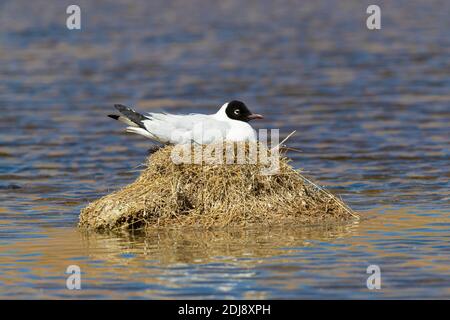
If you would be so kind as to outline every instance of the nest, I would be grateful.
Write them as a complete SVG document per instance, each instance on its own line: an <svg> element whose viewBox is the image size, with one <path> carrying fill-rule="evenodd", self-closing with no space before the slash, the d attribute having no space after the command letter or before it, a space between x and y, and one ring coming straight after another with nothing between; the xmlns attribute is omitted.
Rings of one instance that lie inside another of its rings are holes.
<svg viewBox="0 0 450 320"><path fill-rule="evenodd" d="M188 164L174 160L175 146L167 146L158 150L147 158L146 167L134 182L117 191L103 197L91 203L81 211L79 224L80 228L100 230L135 229L162 227L170 227L174 228L192 226L209 228L213 227L286 224L312 224L345 221L359 217L341 200L309 180L291 166L286 156L257 143L244 145L244 160L249 160L251 154L258 156L256 161L239 162L238 144L227 145L217 149L206 146L191 146L183 152L199 150L202 157L193 156Z"/></svg>

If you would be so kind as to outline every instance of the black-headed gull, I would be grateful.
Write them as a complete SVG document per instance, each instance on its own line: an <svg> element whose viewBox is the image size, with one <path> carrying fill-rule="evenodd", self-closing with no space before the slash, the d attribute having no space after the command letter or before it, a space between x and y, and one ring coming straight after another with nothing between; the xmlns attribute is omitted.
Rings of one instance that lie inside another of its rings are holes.
<svg viewBox="0 0 450 320"><path fill-rule="evenodd" d="M207 144L219 141L231 141L235 142L244 141L257 141L256 131L247 123L251 120L264 118L260 115L251 113L245 104L240 101L234 100L224 104L217 113L208 115L204 114L193 114L179 115L164 113L150 113L147 115L143 115L123 105L117 104L114 106L123 115L109 115L109 117L128 124L127 131L142 135L146 137L164 144L181 144L188 143L193 141L199 144Z"/></svg>

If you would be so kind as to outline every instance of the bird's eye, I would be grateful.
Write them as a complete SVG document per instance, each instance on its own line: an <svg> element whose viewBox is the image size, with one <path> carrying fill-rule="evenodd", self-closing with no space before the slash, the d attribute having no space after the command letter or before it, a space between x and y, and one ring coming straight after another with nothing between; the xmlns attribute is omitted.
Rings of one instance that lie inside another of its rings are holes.
<svg viewBox="0 0 450 320"><path fill-rule="evenodd" d="M234 114L237 115L241 114L240 113L240 111L241 110L238 109L234 110Z"/></svg>

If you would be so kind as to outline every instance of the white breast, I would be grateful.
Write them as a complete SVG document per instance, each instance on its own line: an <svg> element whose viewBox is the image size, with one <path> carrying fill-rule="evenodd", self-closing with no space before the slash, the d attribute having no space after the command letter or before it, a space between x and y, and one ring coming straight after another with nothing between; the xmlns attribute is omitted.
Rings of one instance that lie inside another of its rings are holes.
<svg viewBox="0 0 450 320"><path fill-rule="evenodd" d="M248 123L240 121L233 120L229 120L229 123L231 123L231 125L229 129L226 134L226 140L229 141L239 142L240 141L256 141L257 139L256 132Z"/></svg>

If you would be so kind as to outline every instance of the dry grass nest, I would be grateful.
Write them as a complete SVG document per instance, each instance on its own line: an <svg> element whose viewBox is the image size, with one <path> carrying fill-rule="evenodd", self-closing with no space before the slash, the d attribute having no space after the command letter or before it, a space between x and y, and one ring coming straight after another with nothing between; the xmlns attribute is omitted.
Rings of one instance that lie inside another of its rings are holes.
<svg viewBox="0 0 450 320"><path fill-rule="evenodd" d="M215 164L211 159L220 152L225 156L230 150L236 152L232 155L236 161L237 144L227 145L221 150L207 153L199 163L178 164L174 162L172 156L173 146L167 146L158 150L148 157L145 168L134 182L91 203L81 211L79 224L80 228L100 230L135 229L161 227L185 227L189 226L214 227L283 224L312 224L343 221L358 219L358 215L351 210L343 201L303 176L300 171L289 165L289 160L283 152L279 153L268 149L263 144L245 145L245 155L247 160L252 147L257 148L257 154L272 157L279 163L278 170L272 174L266 174L262 171L268 167L268 162L261 161L251 164ZM195 146L190 149L196 148L205 151L205 146Z"/></svg>

